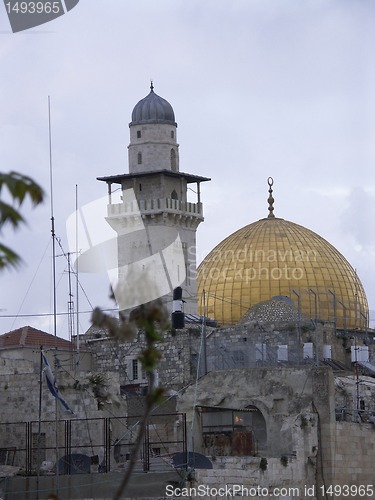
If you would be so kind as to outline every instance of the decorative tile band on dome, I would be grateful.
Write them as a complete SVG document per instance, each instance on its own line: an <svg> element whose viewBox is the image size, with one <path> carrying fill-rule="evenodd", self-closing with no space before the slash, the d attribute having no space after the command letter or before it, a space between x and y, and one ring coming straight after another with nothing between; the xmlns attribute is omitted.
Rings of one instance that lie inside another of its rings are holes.
<svg viewBox="0 0 375 500"><path fill-rule="evenodd" d="M270 300L259 303L251 307L242 317L239 322L241 324L246 324L255 321L262 323L288 322L297 322L301 319L299 313L292 300L288 297L282 297L279 296L273 297Z"/></svg>
<svg viewBox="0 0 375 500"><path fill-rule="evenodd" d="M173 109L169 102L155 93L153 84L151 81L150 93L144 98L139 101L134 108L132 114L132 120L129 126L132 126L142 124L169 124L175 126L177 126Z"/></svg>

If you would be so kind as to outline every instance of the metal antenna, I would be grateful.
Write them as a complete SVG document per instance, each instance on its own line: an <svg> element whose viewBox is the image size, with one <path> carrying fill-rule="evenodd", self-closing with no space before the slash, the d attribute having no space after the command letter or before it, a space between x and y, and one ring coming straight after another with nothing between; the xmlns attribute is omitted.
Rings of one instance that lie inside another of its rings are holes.
<svg viewBox="0 0 375 500"><path fill-rule="evenodd" d="M56 290L56 259L55 236L55 221L54 216L53 193L53 179L52 156L52 136L51 117L51 113L50 96L48 96L48 121L49 143L49 159L50 181L50 197L51 205L50 203L51 221L52 249L53 277L53 322L54 336L57 337L57 313Z"/></svg>

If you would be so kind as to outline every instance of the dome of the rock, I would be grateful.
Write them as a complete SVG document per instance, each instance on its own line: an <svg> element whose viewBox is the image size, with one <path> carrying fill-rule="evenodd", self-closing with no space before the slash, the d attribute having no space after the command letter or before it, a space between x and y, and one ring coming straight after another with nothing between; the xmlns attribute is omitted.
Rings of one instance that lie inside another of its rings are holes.
<svg viewBox="0 0 375 500"><path fill-rule="evenodd" d="M242 228L225 239L210 252L198 268L198 291L200 314L206 313L208 317L216 319L220 324L234 324L254 305L277 296L289 297L304 317L333 322L340 328L362 328L368 326L368 305L365 291L354 269L338 250L316 233L300 225L272 216L272 206L270 216Z"/></svg>

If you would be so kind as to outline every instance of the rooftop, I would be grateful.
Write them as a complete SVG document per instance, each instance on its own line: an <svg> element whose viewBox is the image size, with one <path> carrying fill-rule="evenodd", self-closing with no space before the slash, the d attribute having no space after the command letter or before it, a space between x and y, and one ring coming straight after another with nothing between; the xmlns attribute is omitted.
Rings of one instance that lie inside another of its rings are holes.
<svg viewBox="0 0 375 500"><path fill-rule="evenodd" d="M29 326L25 326L18 329L11 331L0 336L0 349L15 347L21 347L40 348L41 346L46 347L52 347L64 349L73 349L75 344L65 339L50 334Z"/></svg>

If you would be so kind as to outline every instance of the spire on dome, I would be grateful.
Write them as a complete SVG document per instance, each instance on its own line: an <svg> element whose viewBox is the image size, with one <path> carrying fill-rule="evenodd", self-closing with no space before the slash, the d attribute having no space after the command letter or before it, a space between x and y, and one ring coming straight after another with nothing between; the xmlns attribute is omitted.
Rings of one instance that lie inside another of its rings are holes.
<svg viewBox="0 0 375 500"><path fill-rule="evenodd" d="M150 89L152 93L154 89L153 81L151 78L150 83Z"/></svg>
<svg viewBox="0 0 375 500"><path fill-rule="evenodd" d="M269 211L268 218L273 218L275 217L273 213L274 209L273 205L274 201L274 199L272 195L273 191L272 189L273 183L273 178L271 177L269 177L267 181L269 186L269 195L268 200L267 200L269 205L268 208Z"/></svg>

